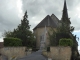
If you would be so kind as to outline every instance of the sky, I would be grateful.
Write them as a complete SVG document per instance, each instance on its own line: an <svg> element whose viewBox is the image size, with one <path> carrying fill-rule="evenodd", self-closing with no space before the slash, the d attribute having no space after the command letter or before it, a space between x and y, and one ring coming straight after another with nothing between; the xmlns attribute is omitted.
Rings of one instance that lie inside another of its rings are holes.
<svg viewBox="0 0 80 60"><path fill-rule="evenodd" d="M58 17L59 20L61 20L63 7L64 1L65 0L0 0L0 41L2 41L2 34L6 31L11 31L15 28L17 28L17 26L21 23L21 19L22 19L25 12L27 10L28 17L29 23L31 26L31 31L43 18L44 20L45 16L53 14L57 16L55 17ZM68 12L68 15L70 19L71 23L71 25L75 27L75 29L73 33L75 35L80 38L80 25L79 27L80 21L80 0L66 0L67 6L68 10L67 8ZM79 47L80 45L80 41L78 41L79 43Z"/></svg>

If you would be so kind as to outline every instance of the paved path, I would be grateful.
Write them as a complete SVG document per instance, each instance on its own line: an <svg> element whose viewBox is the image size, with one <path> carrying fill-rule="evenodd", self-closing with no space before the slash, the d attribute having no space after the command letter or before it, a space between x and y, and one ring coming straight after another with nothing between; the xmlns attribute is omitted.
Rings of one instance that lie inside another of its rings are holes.
<svg viewBox="0 0 80 60"><path fill-rule="evenodd" d="M25 57L18 59L19 60L47 60L47 58L45 58L42 54L41 56L42 51L40 50L38 51L33 53Z"/></svg>
<svg viewBox="0 0 80 60"><path fill-rule="evenodd" d="M2 60L8 60L7 56L3 55L2 56Z"/></svg>

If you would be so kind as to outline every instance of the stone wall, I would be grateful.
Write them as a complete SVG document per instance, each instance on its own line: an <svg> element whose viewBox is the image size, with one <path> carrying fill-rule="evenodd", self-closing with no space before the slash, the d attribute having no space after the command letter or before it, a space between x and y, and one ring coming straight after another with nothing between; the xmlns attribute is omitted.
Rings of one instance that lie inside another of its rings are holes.
<svg viewBox="0 0 80 60"><path fill-rule="evenodd" d="M0 60L2 60L1 57L0 55Z"/></svg>
<svg viewBox="0 0 80 60"><path fill-rule="evenodd" d="M44 50L42 54L45 56L54 60L70 60L71 56L71 52L72 54L71 49L70 47L64 47L58 46L56 47L50 47L50 52L45 51Z"/></svg>
<svg viewBox="0 0 80 60"><path fill-rule="evenodd" d="M58 46L60 47L50 47L50 54L52 55L50 55L52 59L57 60L70 60L71 56L71 52L72 54L71 49L70 47L62 47Z"/></svg>
<svg viewBox="0 0 80 60"><path fill-rule="evenodd" d="M26 52L25 51L26 47L3 47L5 48L1 48L0 51L1 54L7 56L9 60L13 58L20 58L26 56Z"/></svg>

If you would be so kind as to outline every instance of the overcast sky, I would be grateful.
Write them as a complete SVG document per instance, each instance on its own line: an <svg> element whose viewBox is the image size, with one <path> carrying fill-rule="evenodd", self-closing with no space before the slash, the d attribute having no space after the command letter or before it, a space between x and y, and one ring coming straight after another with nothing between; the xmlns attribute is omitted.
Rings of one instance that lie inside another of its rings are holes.
<svg viewBox="0 0 80 60"><path fill-rule="evenodd" d="M47 15L55 14L59 19L60 20L62 16L62 12L63 8L64 0L0 0L0 37L2 37L2 32L3 34L5 30L8 31L8 30L12 30L18 26L19 25L23 15L24 15L24 13L27 9L28 15L28 19L31 26L31 31L44 17L45 19L46 14ZM80 31L80 25L79 27L80 23L80 0L67 0L68 15L69 15L71 23L73 23L71 25L75 27L75 32L78 32L78 37L80 37L80 33L79 35Z"/></svg>
<svg viewBox="0 0 80 60"><path fill-rule="evenodd" d="M49 14L49 15L54 14L60 19L58 20L60 20L62 16L62 12L63 8L64 0L0 0L0 24L1 28L0 31L1 33L5 31L3 30L12 30L18 26L16 25L19 25L23 15L26 10L27 10L28 14L28 19L30 23L31 27L32 30L45 16ZM70 19L73 27L74 25L75 29L76 30L80 30L79 23L80 25L80 13L79 15L80 11L80 1L79 3L80 0L67 0L68 14L71 19Z"/></svg>

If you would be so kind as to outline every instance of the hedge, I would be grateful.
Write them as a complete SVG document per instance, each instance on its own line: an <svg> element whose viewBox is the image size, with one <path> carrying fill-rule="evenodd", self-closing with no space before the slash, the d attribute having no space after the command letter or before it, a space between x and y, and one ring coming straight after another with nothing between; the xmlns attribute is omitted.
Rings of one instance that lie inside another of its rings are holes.
<svg viewBox="0 0 80 60"><path fill-rule="evenodd" d="M4 38L4 46L22 46L22 40L18 38L8 37L9 38Z"/></svg>
<svg viewBox="0 0 80 60"><path fill-rule="evenodd" d="M59 45L62 46L73 46L73 42L72 39L63 38L59 40Z"/></svg>

